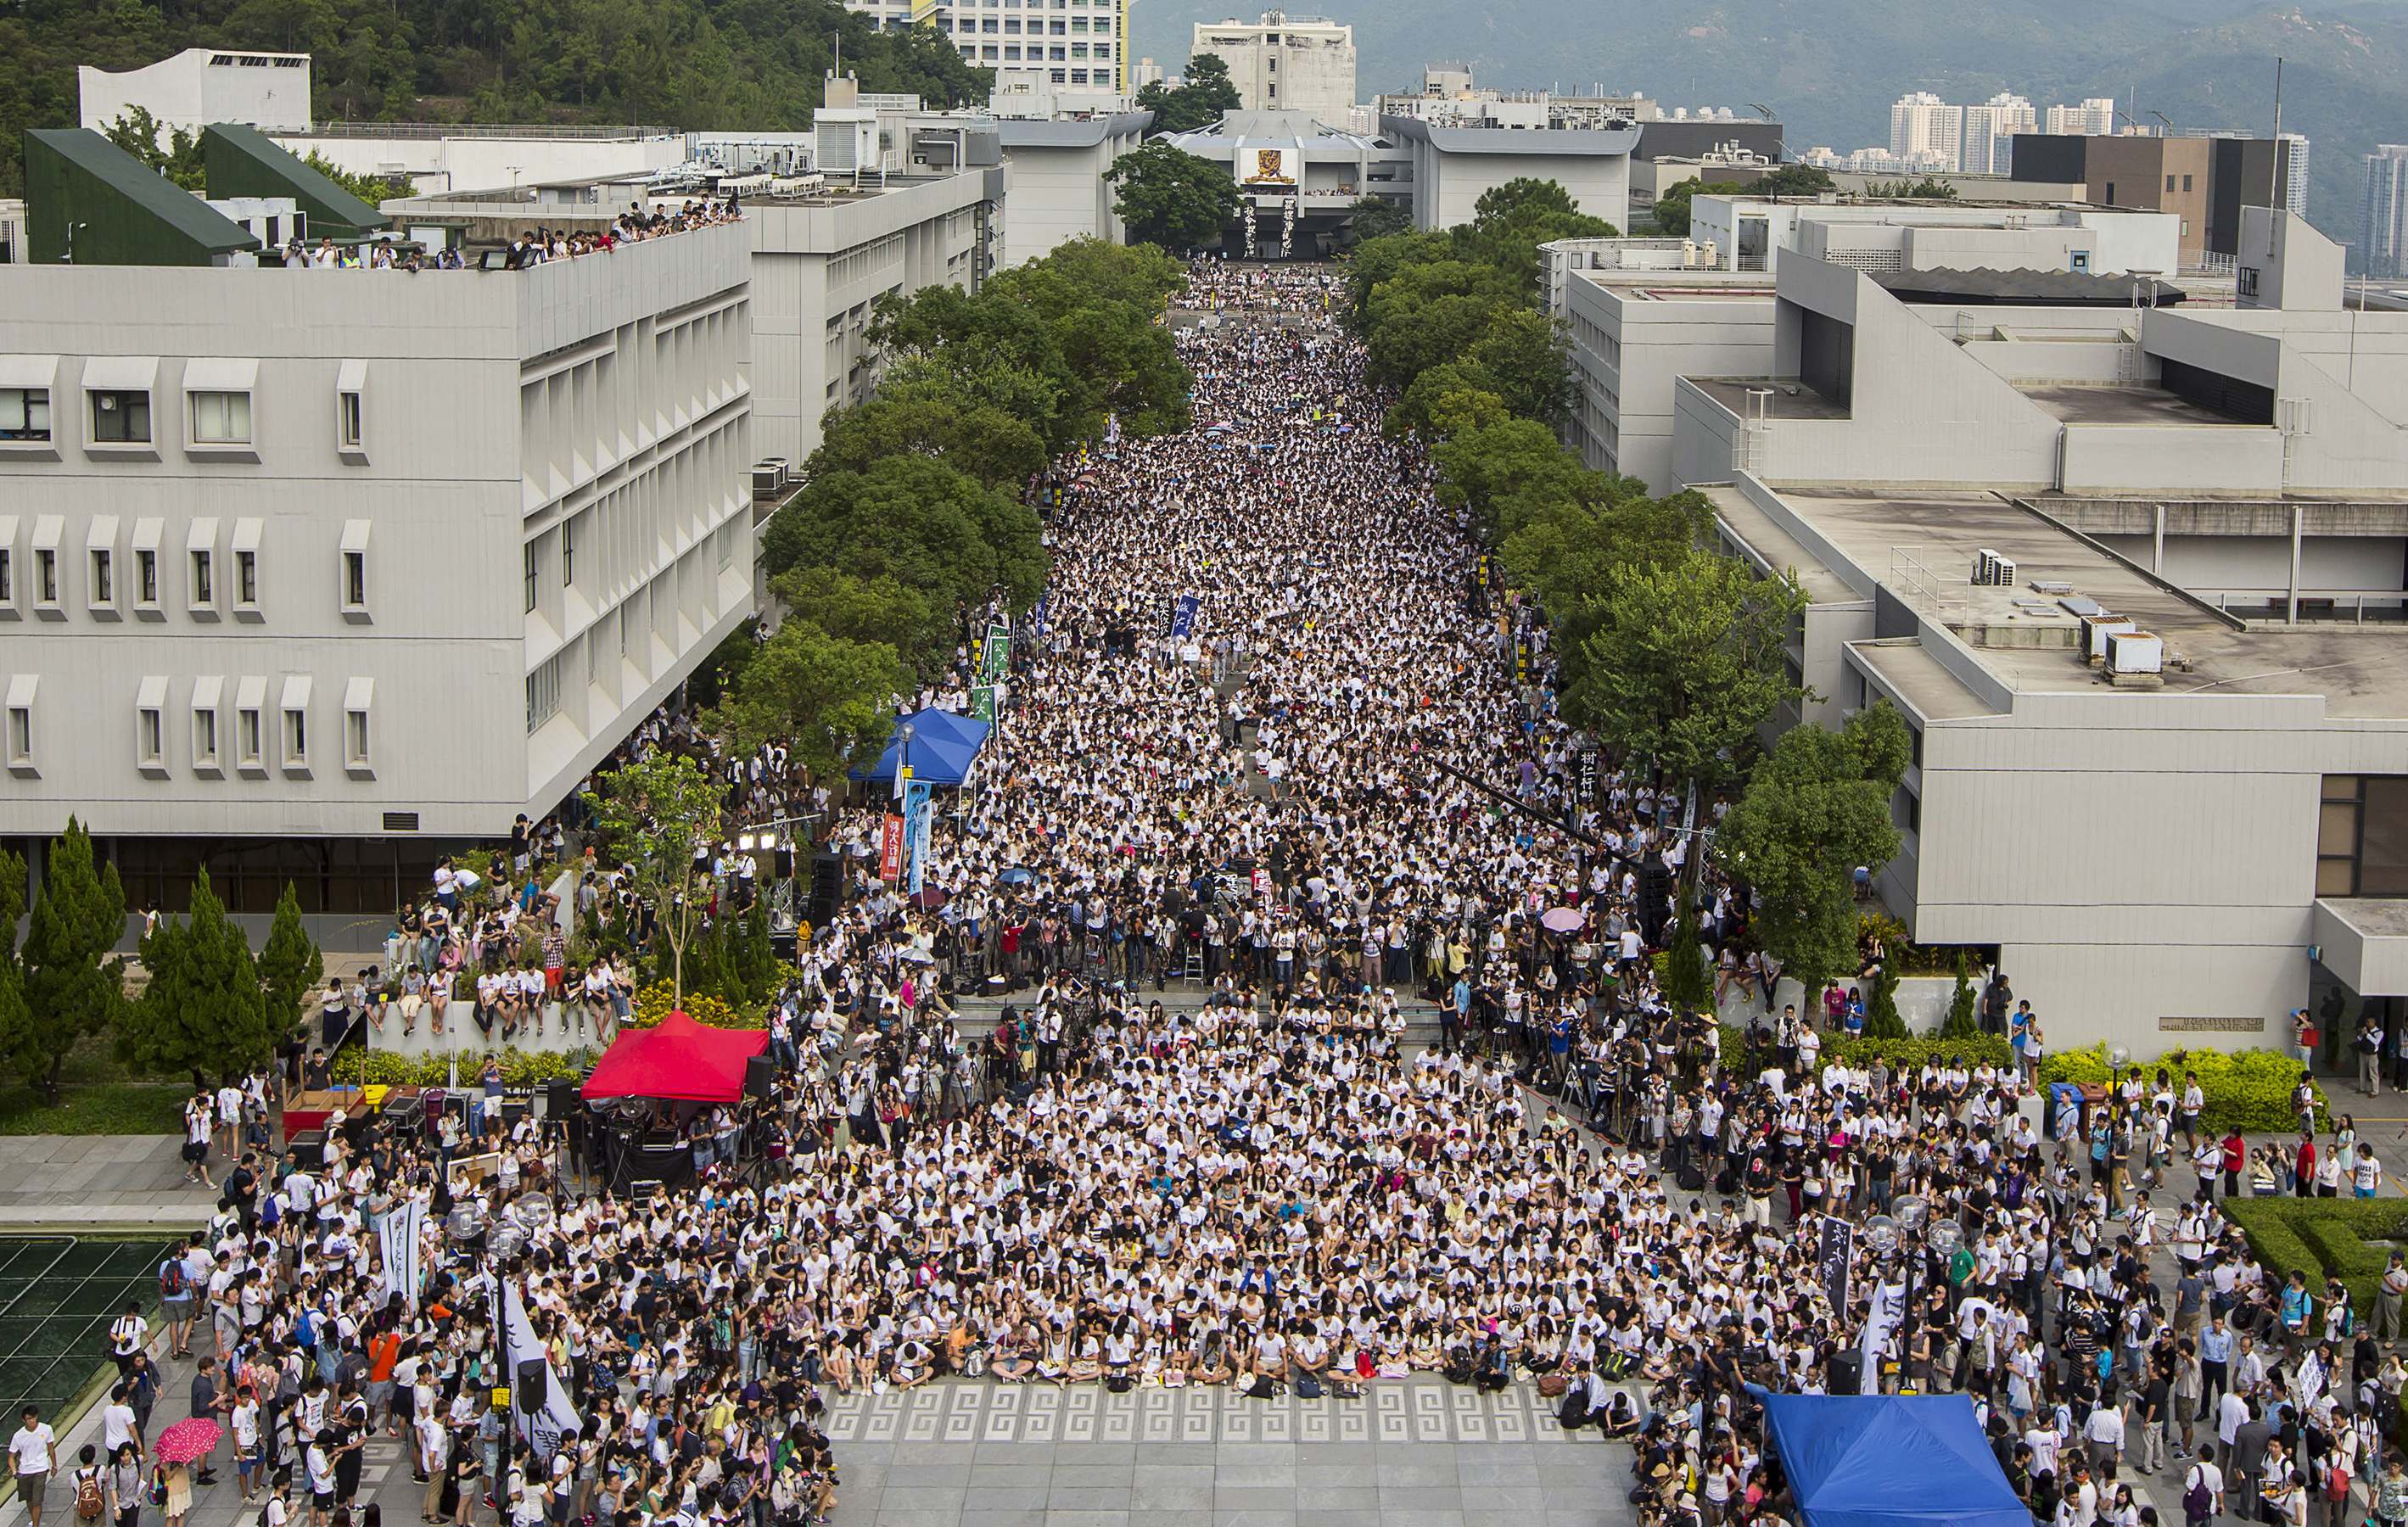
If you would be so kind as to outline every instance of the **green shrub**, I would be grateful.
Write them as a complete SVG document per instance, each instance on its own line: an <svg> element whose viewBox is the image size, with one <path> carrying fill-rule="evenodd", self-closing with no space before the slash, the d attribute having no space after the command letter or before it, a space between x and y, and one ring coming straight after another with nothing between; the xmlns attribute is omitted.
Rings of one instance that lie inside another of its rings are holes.
<svg viewBox="0 0 2408 1527"><path fill-rule="evenodd" d="M374 1050L347 1069L337 1069L337 1079L349 1083L360 1083L365 1070L365 1085L438 1087L450 1085L452 1054L407 1055L388 1050ZM552 1080L582 1078L599 1055L593 1047L580 1047L566 1051L524 1051L514 1049L499 1050L505 1085L513 1088L532 1088ZM484 1050L456 1051L462 1085L467 1085L482 1069Z"/></svg>
<svg viewBox="0 0 2408 1527"><path fill-rule="evenodd" d="M1885 961L1876 972L1872 980L1862 1034L1864 1039L1894 1042L1911 1036L1896 1002L1896 992L1899 979L1896 961Z"/></svg>
<svg viewBox="0 0 2408 1527"><path fill-rule="evenodd" d="M1846 1037L1826 1034L1821 1054L1824 1063L1844 1059L1853 1066L1870 1064L1878 1057L1893 1070L1918 1070L1928 1060L1945 1064L1952 1056L1970 1069L1986 1063L2000 1069L2012 1063L2012 1049L2005 1040L1990 1035L1976 1035L1969 1038L1946 1038L1934 1035L1910 1035L1902 1038ZM1744 1028L1725 1023L1722 1028L1722 1055L1726 1068L1742 1067L1747 1076L1770 1063L1770 1057L1749 1054Z"/></svg>
<svg viewBox="0 0 2408 1527"><path fill-rule="evenodd" d="M2149 1062L2136 1062L2128 1069L2138 1070L2147 1081L2159 1067L2169 1071L2178 1087L2185 1071L2196 1072L2203 1097L2202 1126L2220 1132L2234 1126L2250 1133L2291 1133L2298 1125L2290 1096L2301 1074L2298 1063L2286 1052L2255 1049L2237 1051L2173 1049ZM2052 1052L2038 1067L2038 1081L2044 1086L2057 1081L2107 1086L2116 1078L2103 1044ZM2329 1102L2319 1085L2314 1092L2320 1123L2329 1120Z"/></svg>
<svg viewBox="0 0 2408 1527"><path fill-rule="evenodd" d="M1942 1037L1956 1039L1971 1038L1980 1035L1976 998L1963 953L1959 950L1955 961L1955 985L1948 1012L1939 1031Z"/></svg>
<svg viewBox="0 0 2408 1527"><path fill-rule="evenodd" d="M2231 1197L2221 1202L2224 1214L2241 1228L2253 1252L2277 1285L2295 1270L2306 1273L2311 1290L2321 1299L2327 1277L2339 1277L2360 1314L2371 1312L2377 1285L2388 1262L2388 1247L2367 1244L2396 1240L2408 1234L2408 1199L2304 1199L2280 1197Z"/></svg>

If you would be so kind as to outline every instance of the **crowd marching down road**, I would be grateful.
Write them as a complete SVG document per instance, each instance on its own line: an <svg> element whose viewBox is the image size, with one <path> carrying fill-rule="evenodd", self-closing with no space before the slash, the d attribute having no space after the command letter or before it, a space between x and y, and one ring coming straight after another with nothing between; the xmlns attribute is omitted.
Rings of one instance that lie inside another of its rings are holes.
<svg viewBox="0 0 2408 1527"><path fill-rule="evenodd" d="M2034 1519L2059 1527L2256 1516L2293 1525L2408 1521L2408 1482L2382 1423L2399 1400L2399 1264L2371 1320L2325 1290L2269 1279L2217 1206L2223 1153L2178 1077L2140 1086L2100 1111L2104 1142L2042 1136L2015 1066L1823 1063L1824 1013L1768 1015L1744 1058L1660 998L1653 964L1682 886L1695 885L1700 932L1748 996L1770 998L1769 972L1745 959L1745 893L1683 867L1682 803L1612 772L1584 790L1580 739L1554 713L1543 623L1481 578L1479 548L1418 445L1389 439L1330 270L1200 264L1176 321L1196 387L1194 429L1095 451L1052 520L1053 578L1022 633L1000 735L935 832L918 899L875 878L881 801L837 819L858 892L808 943L770 1021L779 1075L766 1101L684 1120L705 1168L695 1187L616 1196L561 1166L536 1121L485 1114L461 1141L407 1131L233 1166L219 1214L162 1275L176 1341L212 1359L192 1403L231 1425L242 1493L267 1496L263 1527L348 1525L363 1442L403 1436L428 1520L472 1521L490 1494L515 1527L790 1527L832 1509L844 1459L821 1428L825 1396L942 1381L1231 1391L1338 1406L1423 1373L1487 1391L1532 1385L1559 1423L1629 1442L1631 1506L1651 1523L1797 1520L1748 1389L1963 1391ZM532 1447L509 1447L491 1400L495 1287L552 1376ZM98 1487L141 1515L149 1433L121 1394ZM75 1460L46 1461L36 1421L15 1451L21 1494L64 1502ZM971 993L1004 1009L982 1036L960 1022ZM494 1168L471 1184L448 1168L483 1143ZM1408 1032L1417 1013L1441 1019L1435 1046Z"/></svg>

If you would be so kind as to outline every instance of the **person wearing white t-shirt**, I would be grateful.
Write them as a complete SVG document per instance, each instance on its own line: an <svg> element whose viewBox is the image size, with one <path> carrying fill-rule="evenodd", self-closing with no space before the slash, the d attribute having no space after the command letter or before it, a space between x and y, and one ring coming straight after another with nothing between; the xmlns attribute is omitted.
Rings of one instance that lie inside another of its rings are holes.
<svg viewBox="0 0 2408 1527"><path fill-rule="evenodd" d="M40 1527L47 1484L56 1466L55 1436L51 1428L40 1420L38 1407L27 1405L22 1412L20 1428L10 1435L9 1450L18 1496L26 1506L30 1527Z"/></svg>

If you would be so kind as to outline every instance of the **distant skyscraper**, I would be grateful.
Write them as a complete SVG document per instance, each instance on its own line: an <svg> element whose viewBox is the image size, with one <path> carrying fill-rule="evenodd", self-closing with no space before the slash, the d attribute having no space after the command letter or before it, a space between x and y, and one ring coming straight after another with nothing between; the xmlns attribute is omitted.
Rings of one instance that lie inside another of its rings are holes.
<svg viewBox="0 0 2408 1527"><path fill-rule="evenodd" d="M2408 144L2382 144L2364 159L2364 188L2358 251L2366 275L2395 278L2402 273L2402 252L2408 252Z"/></svg>
<svg viewBox="0 0 2408 1527"><path fill-rule="evenodd" d="M2086 98L2076 106L2052 106L2046 110L2044 131L2050 135L2089 136L2114 136L2116 109L2113 97Z"/></svg>
<svg viewBox="0 0 2408 1527"><path fill-rule="evenodd" d="M2008 175L2011 171L2013 136L2018 133L2036 133L2039 129L2038 117L2030 102L2022 96L2000 92L1981 106L1965 108L1963 118L1961 168L1967 174Z"/></svg>
<svg viewBox="0 0 2408 1527"><path fill-rule="evenodd" d="M2286 187L2286 209L2294 214L2304 218L2309 172L2310 141L2304 135L2286 133L2281 136L2288 147L2289 152Z"/></svg>
<svg viewBox="0 0 2408 1527"><path fill-rule="evenodd" d="M1946 104L1929 92L1915 92L1903 96L1892 107L1890 153L1899 159L1926 161L1950 172L1961 169L1966 120L1965 107Z"/></svg>

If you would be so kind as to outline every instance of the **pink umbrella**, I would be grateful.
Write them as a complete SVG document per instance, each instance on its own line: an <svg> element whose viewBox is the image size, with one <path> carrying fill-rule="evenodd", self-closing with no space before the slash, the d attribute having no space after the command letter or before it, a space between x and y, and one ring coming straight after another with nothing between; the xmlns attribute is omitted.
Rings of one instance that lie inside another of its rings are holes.
<svg viewBox="0 0 2408 1527"><path fill-rule="evenodd" d="M1567 934L1578 930L1585 920L1584 916L1579 909L1570 906L1558 906L1542 913L1541 925L1550 932Z"/></svg>
<svg viewBox="0 0 2408 1527"><path fill-rule="evenodd" d="M171 1425L160 1434L153 1446L154 1456L162 1463L187 1463L208 1456L223 1434L223 1429L216 1420L204 1417L194 1417Z"/></svg>

